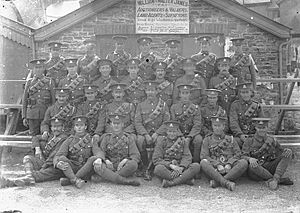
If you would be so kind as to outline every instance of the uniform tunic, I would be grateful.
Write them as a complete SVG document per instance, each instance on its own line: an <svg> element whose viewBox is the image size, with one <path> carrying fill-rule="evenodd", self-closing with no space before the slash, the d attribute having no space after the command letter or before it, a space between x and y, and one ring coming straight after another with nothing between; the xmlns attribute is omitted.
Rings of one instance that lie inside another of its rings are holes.
<svg viewBox="0 0 300 213"><path fill-rule="evenodd" d="M173 88L173 84L167 80L161 79L163 80L158 79L155 81L159 83L159 85L157 87L158 93L158 97L165 101L170 109L172 102Z"/></svg>
<svg viewBox="0 0 300 213"><path fill-rule="evenodd" d="M125 98L127 102L133 103L135 106L139 103L140 103L146 99L146 95L144 90L143 81L140 76L138 78L133 80L128 76L127 76L120 82L126 84L127 86L126 91L125 89L126 94Z"/></svg>
<svg viewBox="0 0 300 213"><path fill-rule="evenodd" d="M141 64L139 65L140 69L139 75L140 75L143 80L154 80L155 78L154 72L152 68L152 64L157 61L157 59L156 55L152 52L149 53L145 55L140 54L134 58L141 60Z"/></svg>
<svg viewBox="0 0 300 213"><path fill-rule="evenodd" d="M127 76L126 67L126 61L131 58L131 55L125 51L123 50L122 52L118 52L114 51L110 53L106 56L106 59L108 59L112 61L116 67L116 72L111 74L112 76L116 77L118 81L122 80L123 76L124 78L126 74Z"/></svg>
<svg viewBox="0 0 300 213"><path fill-rule="evenodd" d="M169 66L167 66L167 70L166 77L165 78L172 83L173 83L179 78L181 77L186 73L180 68L179 63L185 58L176 53L176 55L171 57L169 54L166 59L162 60Z"/></svg>
<svg viewBox="0 0 300 213"><path fill-rule="evenodd" d="M98 98L99 98L103 101L109 102L108 103L112 101L113 97L109 88L110 85L117 83L118 82L111 77L107 78L109 79L103 79L105 78L101 77L92 82L92 84L97 86L99 87L98 90L99 91Z"/></svg>
<svg viewBox="0 0 300 213"><path fill-rule="evenodd" d="M77 63L78 69L78 73L88 79L89 82L94 80L95 79L100 76L100 73L99 73L97 61L101 59L96 55L91 56L85 55L84 56L78 59Z"/></svg>
<svg viewBox="0 0 300 213"><path fill-rule="evenodd" d="M60 80L61 79L68 75L68 71L65 64L64 59L63 57L59 56L57 57L51 57L46 63L45 61L46 71L46 76L52 78L55 83L55 87L57 87Z"/></svg>
<svg viewBox="0 0 300 213"><path fill-rule="evenodd" d="M78 100L78 101L80 105L83 101L84 97L84 92L83 85L87 83L87 79L84 78L76 87L75 89L71 89L70 94L70 99L73 100ZM76 75L73 77L72 77L68 75L64 78L63 78L59 81L58 86L60 88L68 88L69 85L76 79L78 79L78 77L82 77L83 76ZM78 99L82 98L81 99L81 100Z"/></svg>

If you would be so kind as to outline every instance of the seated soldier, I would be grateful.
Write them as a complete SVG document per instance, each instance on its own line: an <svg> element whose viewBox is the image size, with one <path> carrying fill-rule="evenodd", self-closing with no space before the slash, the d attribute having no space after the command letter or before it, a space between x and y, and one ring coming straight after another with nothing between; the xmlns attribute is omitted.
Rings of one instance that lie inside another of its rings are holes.
<svg viewBox="0 0 300 213"><path fill-rule="evenodd" d="M133 103L136 107L138 103L143 102L146 97L143 86L143 80L139 75L139 67L140 61L137 59L130 59L126 61L127 69L129 73L129 75L122 79L121 82L127 85L126 92L126 99L129 103Z"/></svg>
<svg viewBox="0 0 300 213"><path fill-rule="evenodd" d="M292 158L292 151L287 148L282 148L280 144L271 136L267 134L268 130L268 124L270 120L269 118L253 118L252 120L254 123L256 131L253 137L247 139L243 145L242 152L243 156L241 157L249 162L248 173L249 177L254 180L258 181L263 180L267 181L267 185L271 190L275 190L278 188L278 184L291 185L294 183L288 178L282 178Z"/></svg>
<svg viewBox="0 0 300 213"><path fill-rule="evenodd" d="M197 163L192 163L192 157L189 148L189 143L184 137L180 136L181 134L179 128L179 122L175 121L167 121L165 123L167 130L167 136L159 136L154 150L153 157L153 162L155 166L154 174L163 179L162 184L164 188L182 184L194 185L193 177L200 172L200 165Z"/></svg>
<svg viewBox="0 0 300 213"><path fill-rule="evenodd" d="M67 178L61 178L60 182L62 186L73 184L78 188L82 188L86 182L81 178L88 179L93 173L93 163L96 159L96 157L92 155L92 138L87 131L88 122L87 117L81 115L73 117L74 128L75 134L69 136L61 146L54 158L53 162L54 166L62 171Z"/></svg>
<svg viewBox="0 0 300 213"><path fill-rule="evenodd" d="M161 99L157 97L157 87L158 83L154 81L145 81L144 83L147 99L139 104L138 105L136 110L135 121L135 127L137 134L137 146L141 155L141 171L148 167L144 175L145 180L151 180L150 168L152 164L148 161L151 160L154 147L157 137L165 133L164 130L163 123L170 119L169 109L166 103Z"/></svg>
<svg viewBox="0 0 300 213"><path fill-rule="evenodd" d="M172 83L165 79L166 71L167 64L163 62L154 62L152 66L153 71L154 69L155 78L156 76L155 81L158 82L157 91L158 89L158 97L162 99L167 103L168 107L171 107L172 103L173 85Z"/></svg>
<svg viewBox="0 0 300 213"><path fill-rule="evenodd" d="M124 123L124 127L123 131L129 134L134 134L135 136L134 120L135 112L135 108L133 104L131 103L125 102L124 99L126 84L117 83L113 83L115 84L110 85L110 90L112 90L113 101L105 106L104 107L102 112L100 116L99 116L97 128L95 132L96 134L94 137L95 140L99 140L100 136L104 133L108 133L112 132L109 116L113 114L117 114L125 116Z"/></svg>
<svg viewBox="0 0 300 213"><path fill-rule="evenodd" d="M124 123L124 115L111 114L110 116L112 133L106 133L102 135L99 142L94 140L93 145L93 154L97 159L93 162L94 170L100 177L106 180L110 181L114 183L126 185L139 186L140 182L136 180L132 180L127 178L133 175L138 168L138 164L140 160L140 155L135 142L135 137L123 131ZM96 177L92 179L97 180Z"/></svg>
<svg viewBox="0 0 300 213"><path fill-rule="evenodd" d="M220 90L212 89L206 89L207 103L203 104L201 107L202 126L200 135L201 134L203 138L207 135L212 133L213 132L212 128L211 119L212 116L223 116L227 117L227 113L226 112L222 107L218 105L218 98L221 91ZM228 131L228 123L226 123L225 132L226 134Z"/></svg>
<svg viewBox="0 0 300 213"><path fill-rule="evenodd" d="M252 95L253 97L253 87L252 82L246 82L237 85L236 87L238 91L238 99L231 104L229 116L229 121L230 129L232 132L234 137L236 137L238 143L241 149L243 144L249 135L253 135L255 132L255 128L251 119L257 117L262 117L263 113L261 107L259 103L253 100Z"/></svg>
<svg viewBox="0 0 300 213"><path fill-rule="evenodd" d="M214 188L220 185L232 191L235 189L235 183L231 182L237 179L247 170L248 164L246 160L240 158L241 152L236 140L231 136L224 134L225 125L227 121L227 117L212 117L212 123L213 133L209 135L204 139L203 144L201 151L201 163L200 161L201 170L212 179L210 182L210 186Z"/></svg>
<svg viewBox="0 0 300 213"><path fill-rule="evenodd" d="M35 155L27 155L23 158L23 162L26 176L18 178L14 180L6 179L4 178L0 179L0 188L5 187L31 185L37 182L42 182L54 180L57 180L65 175L61 171L53 167L53 160L54 156L60 147L62 143L66 140L68 136L63 132L63 126L64 120L57 118L51 118L50 121L51 127L51 131L49 136L47 140L42 139L41 135L34 136L32 140L32 147Z"/></svg>
<svg viewBox="0 0 300 213"><path fill-rule="evenodd" d="M200 152L202 144L202 138L200 134L201 126L201 115L199 106L192 103L190 99L191 89L194 87L191 85L180 84L178 86L180 101L177 103L172 105L171 110L170 108L171 119L179 122L179 128L185 138L190 145L193 155L193 162L200 163Z"/></svg>
<svg viewBox="0 0 300 213"><path fill-rule="evenodd" d="M64 127L65 132L69 135L71 128L72 124L71 123L71 117L75 115L76 113L76 108L69 102L68 101L69 91L71 90L64 88L55 88L56 92L55 96L57 100L54 104L47 109L45 114L44 119L42 122L41 127L42 139L46 140L49 134L49 130L50 118L55 117L61 118L65 120Z"/></svg>

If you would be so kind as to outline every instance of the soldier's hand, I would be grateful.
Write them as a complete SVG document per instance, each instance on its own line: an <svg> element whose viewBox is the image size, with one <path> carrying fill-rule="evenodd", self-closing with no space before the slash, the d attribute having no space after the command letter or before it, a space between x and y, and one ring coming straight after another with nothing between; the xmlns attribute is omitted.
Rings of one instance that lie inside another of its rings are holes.
<svg viewBox="0 0 300 213"><path fill-rule="evenodd" d="M247 140L248 136L244 134L243 133L240 137L240 139L243 141L241 142L245 142Z"/></svg>
<svg viewBox="0 0 300 213"><path fill-rule="evenodd" d="M173 179L179 176L180 174L178 171L174 170L171 172L171 178Z"/></svg>
<svg viewBox="0 0 300 213"><path fill-rule="evenodd" d="M151 137L154 143L154 140L155 142L158 136L158 134L157 133L153 133Z"/></svg>
<svg viewBox="0 0 300 213"><path fill-rule="evenodd" d="M292 150L287 148L285 148L282 155L286 158L290 158L292 155Z"/></svg>
<svg viewBox="0 0 300 213"><path fill-rule="evenodd" d="M217 169L220 174L224 174L225 173L225 169L222 165L218 165L217 168Z"/></svg>
<svg viewBox="0 0 300 213"><path fill-rule="evenodd" d="M147 134L148 135L145 135L146 142L147 144L151 144L152 142L152 137L151 136Z"/></svg>
<svg viewBox="0 0 300 213"><path fill-rule="evenodd" d="M127 160L126 158L122 160L119 164L117 168L117 171L121 170L124 166L128 160L128 158Z"/></svg>
<svg viewBox="0 0 300 213"><path fill-rule="evenodd" d="M232 168L230 164L226 164L224 168L225 168L225 173L227 174L231 169Z"/></svg>
<svg viewBox="0 0 300 213"><path fill-rule="evenodd" d="M48 139L48 135L49 135L47 131L45 131L44 133L43 131L42 138L43 140L47 140Z"/></svg>
<svg viewBox="0 0 300 213"><path fill-rule="evenodd" d="M65 171L67 169L69 164L68 163L63 161L59 161L56 166L58 169Z"/></svg>
<svg viewBox="0 0 300 213"><path fill-rule="evenodd" d="M94 170L97 171L95 170L99 171L101 169L102 163L102 159L99 158L97 159L93 162Z"/></svg>
<svg viewBox="0 0 300 213"><path fill-rule="evenodd" d="M108 160L105 160L106 165L108 169L113 170L113 165L111 161L107 159Z"/></svg>
<svg viewBox="0 0 300 213"><path fill-rule="evenodd" d="M100 139L100 136L97 134L96 134L92 137L92 141L97 143Z"/></svg>
<svg viewBox="0 0 300 213"><path fill-rule="evenodd" d="M26 127L28 127L28 121L25 117L23 120L23 125Z"/></svg>
<svg viewBox="0 0 300 213"><path fill-rule="evenodd" d="M259 164L258 165L258 160L254 158L250 158L249 161L250 167L254 168L258 166Z"/></svg>

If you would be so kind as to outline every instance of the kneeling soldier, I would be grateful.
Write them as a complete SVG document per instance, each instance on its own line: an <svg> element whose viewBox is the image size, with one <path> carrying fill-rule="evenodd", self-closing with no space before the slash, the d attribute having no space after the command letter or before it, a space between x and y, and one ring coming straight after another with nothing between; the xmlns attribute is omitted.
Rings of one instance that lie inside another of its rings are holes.
<svg viewBox="0 0 300 213"><path fill-rule="evenodd" d="M17 186L32 185L38 182L43 182L47 181L56 180L64 176L61 171L53 167L53 158L63 142L69 137L63 132L63 126L64 120L57 118L50 119L51 127L51 131L50 135L47 140L43 140L42 136L40 135L33 137L32 142L32 146L34 151L34 155L26 155L23 160L25 171L26 176L13 180L5 179L1 179L7 184L0 184L2 187L9 186Z"/></svg>
<svg viewBox="0 0 300 213"><path fill-rule="evenodd" d="M249 163L248 174L250 178L258 181L261 180L266 180L267 185L270 189L274 190L278 188L278 184L288 185L292 185L294 183L288 178L281 178L287 169L288 165L292 158L292 151L287 148L283 149L280 145L274 138L267 134L269 118L253 118L252 121L254 121L256 132L252 138L248 138L244 144L242 150L243 154L242 158L246 159Z"/></svg>
<svg viewBox="0 0 300 213"><path fill-rule="evenodd" d="M226 117L212 117L212 123L213 133L209 135L204 139L200 157L202 159L200 163L201 169L212 179L210 182L210 187L214 188L220 185L232 191L233 191L235 187L235 183L231 181L233 181L240 177L247 169L248 165L247 161L243 159L240 159L241 152L239 147L235 139L231 136L225 135L224 130L227 119Z"/></svg>
<svg viewBox="0 0 300 213"><path fill-rule="evenodd" d="M135 142L135 138L133 135L123 132L124 122L125 116L115 114L110 116L112 131L112 133L106 133L102 135L99 142L94 140L93 147L93 153L97 159L93 163L95 172L102 178L118 184L138 186L141 184L135 180L126 179L133 175L137 170L140 159L140 155Z"/></svg>
<svg viewBox="0 0 300 213"><path fill-rule="evenodd" d="M60 181L61 185L65 185L74 184L78 188L82 188L86 182L80 178L88 178L92 173L93 163L96 159L96 157L92 155L92 145L91 141L92 137L87 132L87 117L83 116L77 116L73 118L75 134L70 136L61 146L59 150L55 156L53 162L55 167L63 171L64 175L68 178L61 178Z"/></svg>
<svg viewBox="0 0 300 213"><path fill-rule="evenodd" d="M154 174L163 179L162 187L169 187L181 184L193 185L193 178L196 174L200 172L200 165L197 163L192 163L192 156L189 149L189 142L180 134L179 127L179 123L176 121L167 121L165 123L167 130L167 137L159 136L155 148L153 155L153 162L155 166Z"/></svg>

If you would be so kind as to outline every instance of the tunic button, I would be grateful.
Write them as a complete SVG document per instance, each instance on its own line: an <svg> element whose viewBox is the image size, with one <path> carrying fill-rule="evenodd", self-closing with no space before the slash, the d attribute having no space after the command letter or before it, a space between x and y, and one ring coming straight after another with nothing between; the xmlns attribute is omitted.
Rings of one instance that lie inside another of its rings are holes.
<svg viewBox="0 0 300 213"><path fill-rule="evenodd" d="M41 92L41 90L38 90L38 92Z"/></svg>

